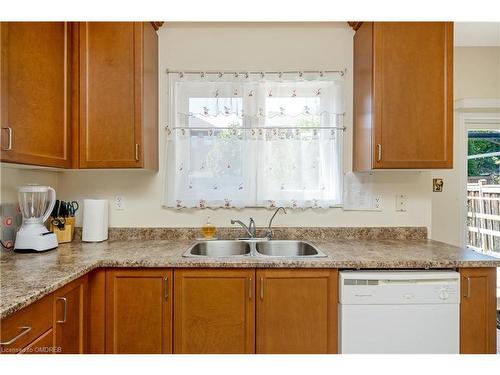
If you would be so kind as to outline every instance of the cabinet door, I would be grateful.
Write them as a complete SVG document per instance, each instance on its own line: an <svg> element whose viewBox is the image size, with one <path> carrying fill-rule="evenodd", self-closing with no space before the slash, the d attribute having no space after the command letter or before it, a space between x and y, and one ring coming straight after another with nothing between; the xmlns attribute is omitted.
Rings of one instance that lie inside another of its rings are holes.
<svg viewBox="0 0 500 375"><path fill-rule="evenodd" d="M172 297L171 289L172 273L170 269L112 269L106 271L106 352L116 354L148 354L171 353L172 329Z"/></svg>
<svg viewBox="0 0 500 375"><path fill-rule="evenodd" d="M88 276L86 275L60 288L54 294L54 328L55 346L59 349L58 353L69 354L82 354L87 352L88 307Z"/></svg>
<svg viewBox="0 0 500 375"><path fill-rule="evenodd" d="M70 90L71 24L63 22L5 22L0 25L1 43L1 95L1 160L7 162L57 167L70 167L71 158L70 147L71 132L70 121Z"/></svg>
<svg viewBox="0 0 500 375"><path fill-rule="evenodd" d="M141 167L141 134L142 56L143 44L141 23L127 22L85 22L80 25L80 168L136 168Z"/></svg>
<svg viewBox="0 0 500 375"><path fill-rule="evenodd" d="M374 143L372 149L373 168L453 168L453 158L453 24L442 22L375 22L373 26L373 79Z"/></svg>
<svg viewBox="0 0 500 375"><path fill-rule="evenodd" d="M255 269L184 269L175 271L174 294L174 353L255 353L255 295L254 291Z"/></svg>
<svg viewBox="0 0 500 375"><path fill-rule="evenodd" d="M460 352L464 354L494 354L496 351L496 268L460 268L461 280L461 289L462 295L460 309Z"/></svg>
<svg viewBox="0 0 500 375"><path fill-rule="evenodd" d="M338 270L304 269L298 269L287 270L283 269L264 269L257 272L257 353L262 354L316 353L337 353L337 331L338 323L337 318Z"/></svg>

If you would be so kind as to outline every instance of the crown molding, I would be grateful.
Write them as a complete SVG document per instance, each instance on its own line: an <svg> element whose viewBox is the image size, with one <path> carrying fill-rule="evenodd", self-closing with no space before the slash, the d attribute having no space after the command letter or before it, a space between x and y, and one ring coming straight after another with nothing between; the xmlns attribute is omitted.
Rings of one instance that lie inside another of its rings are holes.
<svg viewBox="0 0 500 375"><path fill-rule="evenodd" d="M152 21L151 23L153 27L156 31L160 29L158 28L161 28L164 23L163 21Z"/></svg>
<svg viewBox="0 0 500 375"><path fill-rule="evenodd" d="M347 22L350 27L353 28L354 31L356 31L360 28L363 23L364 22L356 21L351 21Z"/></svg>

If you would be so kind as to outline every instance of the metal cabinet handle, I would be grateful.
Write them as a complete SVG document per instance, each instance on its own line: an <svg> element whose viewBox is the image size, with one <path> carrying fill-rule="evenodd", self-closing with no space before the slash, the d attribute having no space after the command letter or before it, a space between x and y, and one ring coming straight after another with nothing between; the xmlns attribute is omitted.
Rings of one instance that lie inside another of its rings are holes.
<svg viewBox="0 0 500 375"><path fill-rule="evenodd" d="M470 277L465 277L465 278L467 282L466 292L464 296L466 298L470 298L471 292L471 282Z"/></svg>
<svg viewBox="0 0 500 375"><path fill-rule="evenodd" d="M0 345L9 345L15 342L16 340L25 335L29 332L31 331L32 327L28 326L19 327L19 329L23 330L16 336L9 340L4 342L0 342Z"/></svg>
<svg viewBox="0 0 500 375"><path fill-rule="evenodd" d="M262 301L264 298L264 279L262 278L260 278L260 297Z"/></svg>
<svg viewBox="0 0 500 375"><path fill-rule="evenodd" d="M381 144L377 144L377 162L380 162L382 157L382 146Z"/></svg>
<svg viewBox="0 0 500 375"><path fill-rule="evenodd" d="M168 276L166 276L164 280L165 285L164 286L165 290L164 288L164 298L167 299L168 299L169 295L168 286L169 288Z"/></svg>
<svg viewBox="0 0 500 375"><path fill-rule="evenodd" d="M135 160L138 161L140 160L139 156L139 152L140 146L139 144L135 144Z"/></svg>
<svg viewBox="0 0 500 375"><path fill-rule="evenodd" d="M56 299L59 301L63 301L64 303L64 307L63 320L57 320L57 323L66 323L67 319L67 301L66 297L61 297Z"/></svg>
<svg viewBox="0 0 500 375"><path fill-rule="evenodd" d="M249 298L251 301L252 297L252 278L251 276L248 280L248 290Z"/></svg>
<svg viewBox="0 0 500 375"><path fill-rule="evenodd" d="M8 147L4 149L1 150L5 151L9 151L12 150L12 128L10 127L4 127L3 129L9 130L8 131Z"/></svg>

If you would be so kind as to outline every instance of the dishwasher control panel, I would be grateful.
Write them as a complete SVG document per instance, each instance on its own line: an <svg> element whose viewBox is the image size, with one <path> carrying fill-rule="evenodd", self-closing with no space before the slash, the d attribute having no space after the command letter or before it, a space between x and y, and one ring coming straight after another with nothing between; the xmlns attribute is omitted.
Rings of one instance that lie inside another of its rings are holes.
<svg viewBox="0 0 500 375"><path fill-rule="evenodd" d="M427 271L340 271L340 304L441 304L446 303L455 304L460 302L460 277L458 272L452 271L438 271L431 270Z"/></svg>

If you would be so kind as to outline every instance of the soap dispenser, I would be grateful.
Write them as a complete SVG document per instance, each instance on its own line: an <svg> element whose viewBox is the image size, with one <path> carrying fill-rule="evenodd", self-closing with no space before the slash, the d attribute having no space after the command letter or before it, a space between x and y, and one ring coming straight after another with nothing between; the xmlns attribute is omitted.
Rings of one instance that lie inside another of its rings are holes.
<svg viewBox="0 0 500 375"><path fill-rule="evenodd" d="M203 239L207 240L211 240L215 239L216 229L215 225L214 225L210 222L210 218L211 217L207 216L207 220L205 224L201 226L201 233L203 237Z"/></svg>

